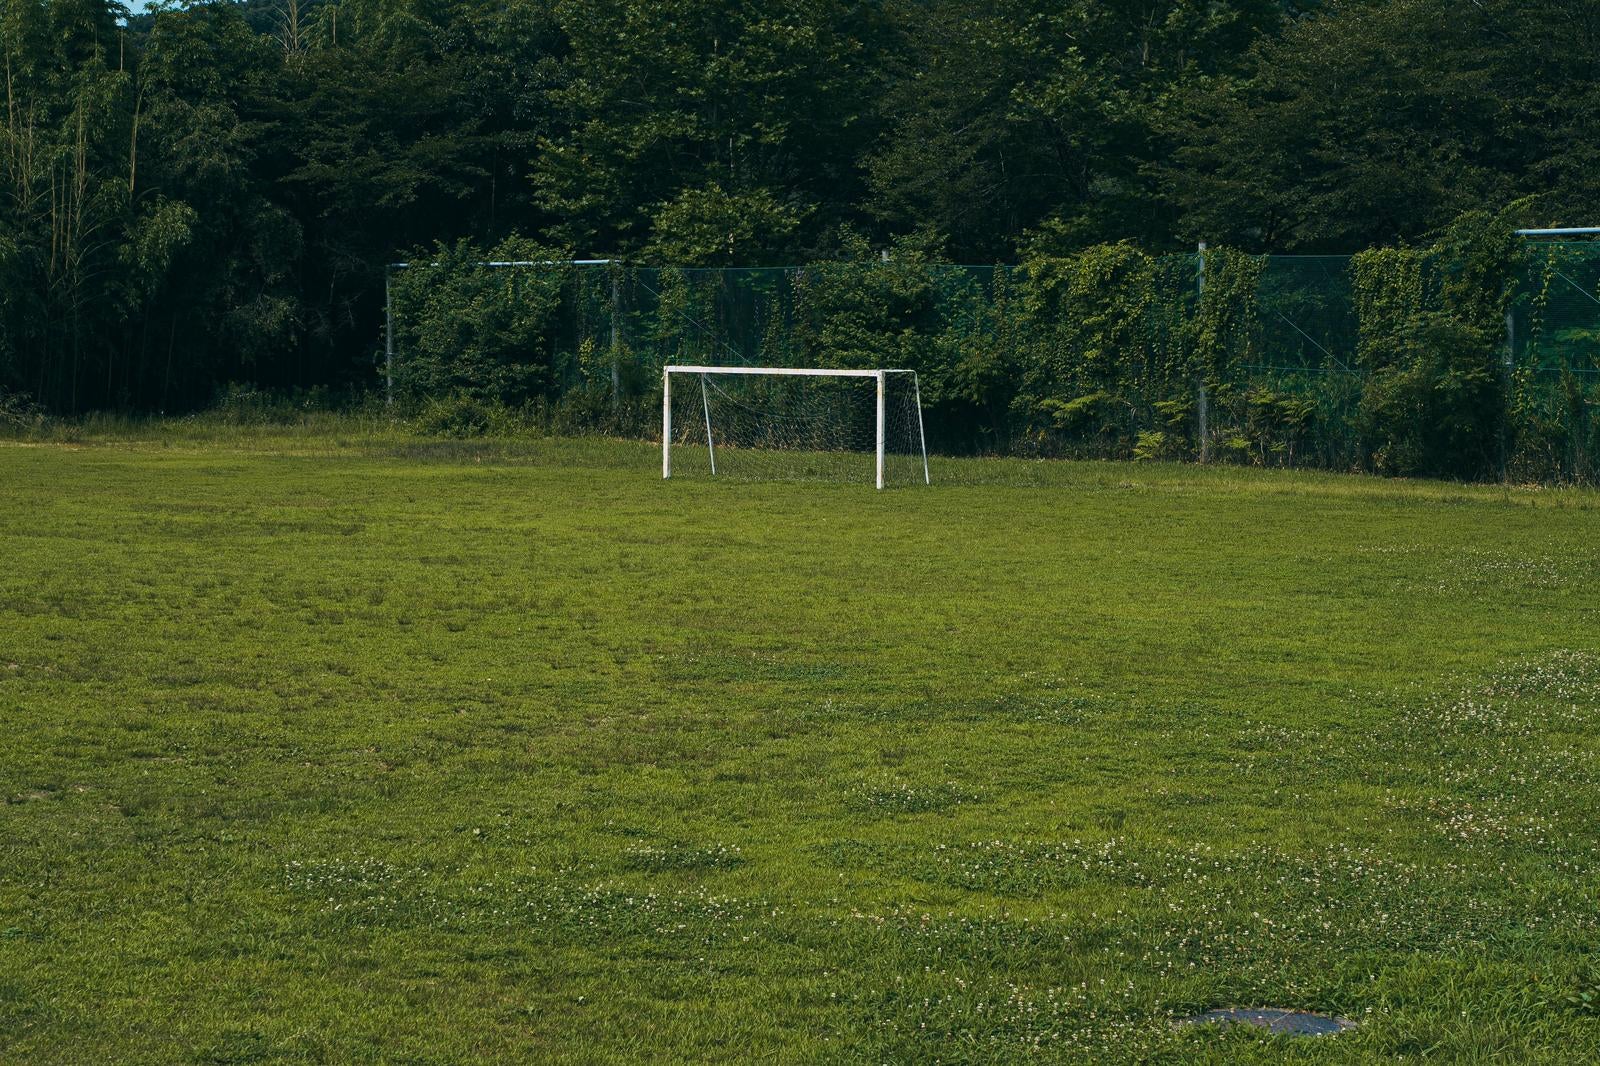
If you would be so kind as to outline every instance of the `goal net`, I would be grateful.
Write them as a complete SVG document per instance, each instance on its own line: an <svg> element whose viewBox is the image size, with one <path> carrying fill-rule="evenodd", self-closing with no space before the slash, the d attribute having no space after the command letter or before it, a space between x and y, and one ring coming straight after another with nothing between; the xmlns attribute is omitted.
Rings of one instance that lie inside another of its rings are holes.
<svg viewBox="0 0 1600 1066"><path fill-rule="evenodd" d="M739 479L868 481L881 489L889 485L928 483L929 476L916 372L901 370L855 370L695 366L666 366L663 384L663 477L708 476Z"/></svg>

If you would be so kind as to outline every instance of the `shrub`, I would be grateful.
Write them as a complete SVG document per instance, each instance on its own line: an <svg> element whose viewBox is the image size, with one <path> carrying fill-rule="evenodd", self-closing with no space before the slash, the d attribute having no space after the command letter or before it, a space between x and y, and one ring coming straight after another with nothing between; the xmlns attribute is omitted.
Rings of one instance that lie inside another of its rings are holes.
<svg viewBox="0 0 1600 1066"><path fill-rule="evenodd" d="M1492 472L1498 453L1498 432L1503 412L1503 390L1497 363L1497 340L1479 327L1444 312L1423 311L1413 314L1398 334L1390 363L1374 371L1361 398L1358 417L1369 444L1373 467L1382 474L1415 476L1480 477Z"/></svg>
<svg viewBox="0 0 1600 1066"><path fill-rule="evenodd" d="M485 436L489 433L495 419L491 406L465 393L455 393L450 395L429 400L420 411L415 422L416 429L423 435L462 439Z"/></svg>
<svg viewBox="0 0 1600 1066"><path fill-rule="evenodd" d="M39 428L44 424L46 417L43 409L20 394L0 392L0 429L16 432Z"/></svg>
<svg viewBox="0 0 1600 1066"><path fill-rule="evenodd" d="M508 240L486 251L464 241L415 254L412 266L391 277L397 354L395 385L414 398L436 397L459 393L485 403L511 405L554 396L561 383L555 369L554 338L564 285L571 273L567 251L541 246L520 238ZM525 262L532 266L494 268L483 265L486 261Z"/></svg>
<svg viewBox="0 0 1600 1066"><path fill-rule="evenodd" d="M1490 475L1498 464L1507 417L1503 340L1504 318L1515 290L1518 244L1507 217L1472 211L1460 217L1427 249L1378 249L1355 256L1351 265L1359 328L1358 360L1368 374L1356 415L1371 466L1380 473L1474 478Z"/></svg>
<svg viewBox="0 0 1600 1066"><path fill-rule="evenodd" d="M1298 447L1310 428L1317 408L1312 400L1262 385L1248 388L1234 396L1230 413L1239 437L1247 442L1247 451L1252 461L1259 465L1293 465Z"/></svg>

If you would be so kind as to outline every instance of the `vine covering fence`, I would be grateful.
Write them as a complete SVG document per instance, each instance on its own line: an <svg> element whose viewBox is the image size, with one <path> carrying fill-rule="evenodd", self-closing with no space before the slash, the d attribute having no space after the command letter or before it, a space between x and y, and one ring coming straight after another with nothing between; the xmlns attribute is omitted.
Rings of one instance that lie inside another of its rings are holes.
<svg viewBox="0 0 1600 1066"><path fill-rule="evenodd" d="M1485 250L1481 234L1428 248L1379 250L1351 257L1258 257L1224 249L1198 254L1152 256L1122 243L1003 268L876 260L785 268L697 269L554 265L504 271L475 265L482 252L461 248L395 278L395 390L411 402L473 402L535 408L564 427L650 435L662 366L669 363L908 368L920 374L931 445L941 452L1083 457L1200 458L1254 464L1531 480L1589 480L1600 462L1600 244L1520 244Z"/></svg>

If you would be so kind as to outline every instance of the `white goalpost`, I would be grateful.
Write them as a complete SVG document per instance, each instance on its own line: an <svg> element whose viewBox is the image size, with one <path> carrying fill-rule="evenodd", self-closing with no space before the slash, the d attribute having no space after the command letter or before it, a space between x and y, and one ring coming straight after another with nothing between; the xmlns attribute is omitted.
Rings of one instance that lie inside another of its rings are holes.
<svg viewBox="0 0 1600 1066"><path fill-rule="evenodd" d="M871 476L878 490L889 484L931 483L917 375L910 370L668 365L663 372L662 433L662 478L702 472L715 477L792 480L856 480Z"/></svg>

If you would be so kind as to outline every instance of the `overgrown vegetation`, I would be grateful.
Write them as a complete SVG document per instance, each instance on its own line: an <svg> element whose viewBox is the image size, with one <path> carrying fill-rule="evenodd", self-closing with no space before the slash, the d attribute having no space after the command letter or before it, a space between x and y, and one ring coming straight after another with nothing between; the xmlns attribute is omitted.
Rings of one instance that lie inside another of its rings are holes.
<svg viewBox="0 0 1600 1066"><path fill-rule="evenodd" d="M1595 368L1588 330L1569 326L1573 300L1590 298L1572 275L1600 271L1600 260L1573 250L1518 246L1505 220L1470 213L1430 245L1372 251L1350 259L1285 260L1214 248L1202 255L1153 256L1126 243L1060 253L1042 232L1021 268L961 268L936 261L936 251L907 240L885 261L856 239L852 259L800 268L741 270L652 269L621 265L573 267L555 250L513 241L485 250L468 244L420 250L391 280L395 343L392 402L371 391L356 405L322 388L284 394L236 383L216 392L207 422L298 421L307 411L377 413L405 433L458 438L565 432L651 438L658 430L662 364L731 362L846 367L898 366L918 371L932 446L943 453L1213 461L1481 480L1588 481L1596 467ZM5 433L47 439L74 425L11 393L0 410ZM1516 349L1507 349L1513 307L1524 333ZM1557 285L1565 287L1567 319L1551 308Z"/></svg>
<svg viewBox="0 0 1600 1066"><path fill-rule="evenodd" d="M402 307L394 342L406 356L395 365L395 386L400 394L416 401L459 393L490 404L515 405L556 398L559 386L554 337L570 269L562 265L571 257L566 252L511 239L485 251L464 242L440 248L392 273L392 300ZM483 261L547 264L536 268L496 269L480 265Z"/></svg>
<svg viewBox="0 0 1600 1066"><path fill-rule="evenodd" d="M1199 458L1261 466L1306 466L1464 479L1588 480L1594 436L1585 336L1566 328L1561 348L1544 340L1552 281L1571 287L1573 264L1513 236L1516 208L1497 216L1468 212L1426 245L1374 250L1349 259L1285 260L1216 247L1197 255L1153 255L1126 242L1072 251L1056 226L1035 233L1020 268L962 268L941 261L938 243L907 237L884 259L856 235L844 260L795 268L731 270L564 265L548 251L529 268L485 268L514 249L442 248L418 255L430 266L396 276L394 304L398 396L409 404L450 405L462 397L516 409L571 430L647 435L655 432L661 368L666 362L905 368L918 371L933 446L945 452L1153 459ZM1513 351L1507 322L1514 306L1533 335ZM1562 375L1562 402L1551 408L1551 365ZM1592 272L1600 259L1578 257Z"/></svg>
<svg viewBox="0 0 1600 1066"><path fill-rule="evenodd" d="M1052 256L1072 256L1126 240L1158 257L1207 241L1246 252L1340 252L1428 241L1459 215L1530 197L1528 221L1582 223L1599 197L1590 146L1600 102L1593 75L1600 42L1589 5L1571 0L1300 2L1221 0L858 3L802 0L779 11L720 0L448 0L423 6L383 0L203 0L131 16L106 0L2 0L0 17L0 389L57 413L193 411L229 383L360 396L379 382L384 264L410 249L528 242L550 251L684 268L861 261L861 250L960 263L1024 262L1047 233ZM1006 353L954 352L908 290L896 313L927 361L964 365L938 399L985 411L971 437L997 447L1057 434L1051 418L1004 425ZM1301 429L1295 410L1216 381L1229 428L1212 443L1219 454L1349 459L1350 445ZM1064 415L1067 426L1115 424L1117 443L1048 441L1075 450L1193 450L1155 407L1111 389L1099 410ZM1571 455L1592 436L1577 425L1530 448ZM516 405L544 388L540 380L503 380L494 386ZM858 346L878 333L836 323L825 343ZM1513 401L1549 418L1562 402L1543 389ZM515 377L501 351L474 350Z"/></svg>

